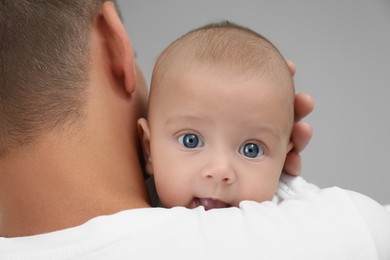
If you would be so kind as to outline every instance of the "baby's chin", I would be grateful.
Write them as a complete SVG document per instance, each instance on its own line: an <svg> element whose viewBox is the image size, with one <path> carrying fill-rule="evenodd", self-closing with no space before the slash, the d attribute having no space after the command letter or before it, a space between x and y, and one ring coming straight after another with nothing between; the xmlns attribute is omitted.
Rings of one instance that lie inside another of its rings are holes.
<svg viewBox="0 0 390 260"><path fill-rule="evenodd" d="M194 198L193 203L194 207L196 207L203 206L205 210L215 209L226 208L232 207L232 205L228 203L216 199L206 198Z"/></svg>

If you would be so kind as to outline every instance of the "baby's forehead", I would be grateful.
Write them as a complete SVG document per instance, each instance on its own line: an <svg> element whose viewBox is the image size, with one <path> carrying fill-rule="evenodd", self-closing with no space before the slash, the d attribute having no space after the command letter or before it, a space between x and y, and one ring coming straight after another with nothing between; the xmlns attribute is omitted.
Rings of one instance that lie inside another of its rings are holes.
<svg viewBox="0 0 390 260"><path fill-rule="evenodd" d="M152 96L157 95L161 97L181 96L196 97L200 92L200 96L205 95L213 96L220 99L224 98L228 100L230 95L239 96L249 101L258 96L262 96L266 94L270 97L276 97L279 101L281 96L284 101L282 102L293 103L284 99L285 98L292 99L294 92L294 86L291 74L283 70L268 70L264 68L259 68L243 69L228 63L204 62L192 62L189 64L176 64L165 71L165 73L160 73L160 78L155 82L154 87L151 92L151 102L157 101Z"/></svg>
<svg viewBox="0 0 390 260"><path fill-rule="evenodd" d="M244 102L245 106L253 105L253 107L259 106L259 102L263 102L264 97L274 100L280 103L292 103L285 99L291 99L293 91L293 84L290 80L291 75L283 76L280 72L278 76L267 72L262 72L253 70L249 71L241 71L231 66L227 66L211 64L199 64L199 65L188 67L182 70L177 70L173 73L167 73L164 78L158 85L156 92L160 98L170 99L176 103L176 98L195 99L200 104L206 100L216 105L236 105Z"/></svg>
<svg viewBox="0 0 390 260"><path fill-rule="evenodd" d="M294 85L292 77L288 71L275 68L257 67L259 68L243 68L230 63L208 62L193 62L190 64L176 64L176 66L169 69L156 85L161 89L178 88L176 87L184 88L188 85L192 85L192 88L188 88L188 91L197 91L201 85L195 85L198 84L207 84L211 90L221 84L225 85L221 90L221 92L231 92L229 88L234 88L235 91L246 91L248 87L253 91L263 92L264 88L272 88L272 90L281 94L282 92L293 93L294 91Z"/></svg>
<svg viewBox="0 0 390 260"><path fill-rule="evenodd" d="M217 57L212 53L203 56L193 55L188 55L176 53L169 57L155 68L155 79L160 79L166 75L176 75L179 73L194 72L200 72L200 69L206 68L214 71L217 69L221 72L227 72L235 74L238 78L239 76L246 77L252 77L264 75L279 77L291 77L288 67L284 59L278 56L272 57L266 57L257 53L258 57L240 57L239 53L234 56L233 54L227 57ZM252 54L256 56L256 52Z"/></svg>

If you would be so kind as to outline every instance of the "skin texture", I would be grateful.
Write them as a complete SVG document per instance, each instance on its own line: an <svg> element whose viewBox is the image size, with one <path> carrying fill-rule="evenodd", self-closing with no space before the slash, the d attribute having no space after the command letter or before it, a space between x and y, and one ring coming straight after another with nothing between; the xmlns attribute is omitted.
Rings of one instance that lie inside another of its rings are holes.
<svg viewBox="0 0 390 260"><path fill-rule="evenodd" d="M10 237L34 235L67 228L79 225L97 216L111 214L127 209L149 207L139 156L140 148L137 133L137 120L141 117L145 117L146 99L146 86L142 74L135 64L132 47L123 25L112 3L106 1L94 20L90 35L91 62L90 67L91 80L87 85L89 94L86 106L86 118L82 125L52 131L29 146L20 149L0 159L0 237ZM310 131L301 131L294 142L296 147L304 147L310 138ZM310 111L312 105L303 99L296 99L296 111ZM299 171L292 170L289 174L300 175ZM305 117L304 113L297 113L297 117ZM296 160L294 164L300 166L300 162ZM294 158L299 158L299 154L295 154Z"/></svg>
<svg viewBox="0 0 390 260"><path fill-rule="evenodd" d="M286 156L292 146L290 138L293 116L292 90L293 86L291 75L281 73L276 77L267 76L264 72L253 75L239 73L218 65L194 65L195 68L170 74L155 87L160 89L149 112L149 121L140 118L139 123L145 133L143 137L147 153L147 169L154 177L157 191L162 204L167 207L182 206L192 208L202 205L207 209L221 207L238 206L242 200L252 200L260 202L271 199L276 191ZM185 138L194 133L199 139L199 143L194 147L186 147ZM259 153L254 155L243 152L247 144L253 144L260 149Z"/></svg>

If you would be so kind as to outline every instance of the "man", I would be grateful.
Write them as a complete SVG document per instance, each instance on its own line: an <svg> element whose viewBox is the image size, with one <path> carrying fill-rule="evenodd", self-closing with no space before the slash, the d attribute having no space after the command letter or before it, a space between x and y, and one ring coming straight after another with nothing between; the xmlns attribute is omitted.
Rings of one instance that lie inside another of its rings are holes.
<svg viewBox="0 0 390 260"><path fill-rule="evenodd" d="M147 250L149 246L155 247L157 256L175 258L183 255L194 257L240 256L242 251L248 256L273 254L277 240L268 237L275 233L294 239L286 253L301 254L294 247L298 241L308 242L313 229L307 227L294 234L290 232L295 228L288 220L311 210L308 203L290 216L285 208L248 203L241 209L228 209L232 214L180 209L139 209L149 207L139 160L139 146L137 137L136 120L145 114L146 90L142 74L135 62L131 45L113 2L100 0L70 1L54 1L0 0L0 67L0 238L0 258L19 256L40 258L81 258L140 256L141 252L150 255L155 251ZM365 229L358 225L340 203L338 208L345 216L334 226L323 226L337 217L333 215L321 218L322 211L334 202L321 204L324 197L319 196L315 201L315 225L320 227L321 237L335 246L327 256L340 252L330 234L342 239L353 229L357 238L350 248L363 248L369 237L363 236ZM298 175L300 171L299 153L310 139L311 129L305 123L295 124L293 137L295 146L286 163L285 170L292 175ZM311 112L313 105L309 97L302 95L296 97L296 119L301 118ZM268 243L265 251L257 251L260 242ZM281 222L292 228L284 235ZM330 228L344 227L342 231L329 233ZM229 233L222 233L225 223L229 223ZM372 242L365 252L372 252ZM279 220L272 231L274 218ZM307 222L307 216L298 223ZM270 209L271 215L263 214ZM281 256L279 251L273 256ZM193 253L187 251L192 247Z"/></svg>

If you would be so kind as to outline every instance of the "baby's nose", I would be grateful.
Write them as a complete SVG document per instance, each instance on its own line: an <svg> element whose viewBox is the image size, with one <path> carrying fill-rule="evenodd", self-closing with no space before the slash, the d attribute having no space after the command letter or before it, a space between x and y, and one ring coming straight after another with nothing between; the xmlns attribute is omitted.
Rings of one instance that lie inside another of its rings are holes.
<svg viewBox="0 0 390 260"><path fill-rule="evenodd" d="M204 171L203 177L209 181L221 182L225 184L231 184L235 181L236 177L235 173L232 167L228 164L217 164L212 167Z"/></svg>

